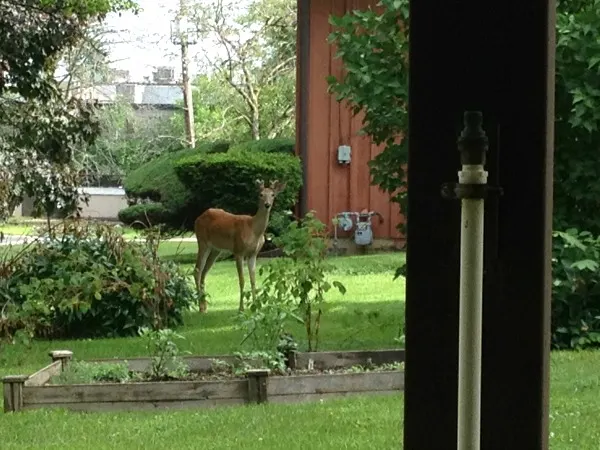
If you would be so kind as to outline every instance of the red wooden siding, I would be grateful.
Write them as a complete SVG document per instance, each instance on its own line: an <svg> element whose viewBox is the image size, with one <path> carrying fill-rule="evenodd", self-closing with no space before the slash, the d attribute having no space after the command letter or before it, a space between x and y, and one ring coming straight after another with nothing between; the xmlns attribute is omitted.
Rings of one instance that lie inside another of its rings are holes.
<svg viewBox="0 0 600 450"><path fill-rule="evenodd" d="M374 220L374 237L387 239L401 237L396 228L403 219L398 206L389 201L389 197L376 186L371 186L368 162L381 151L368 137L357 134L362 126L362 116L353 116L348 107L337 102L334 95L328 94L327 76L331 74L339 77L343 72L342 62L334 57L336 49L327 43L327 37L332 30L329 21L330 14L341 15L349 10L362 9L375 4L377 0L310 0L310 11L309 68L306 79L299 72L298 91L304 83L308 83L308 94L307 105L308 117L306 143L307 170L305 192L305 202L307 210L315 210L319 219L331 227L333 218L338 212L369 210L377 211L383 215L384 222L380 225L378 220ZM352 149L352 161L348 167L337 164L337 149L339 145L350 145Z"/></svg>

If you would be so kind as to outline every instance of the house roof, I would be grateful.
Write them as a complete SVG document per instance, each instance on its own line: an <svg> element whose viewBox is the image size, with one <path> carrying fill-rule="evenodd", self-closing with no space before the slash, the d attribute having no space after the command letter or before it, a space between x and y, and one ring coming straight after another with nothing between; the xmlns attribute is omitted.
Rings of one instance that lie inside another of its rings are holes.
<svg viewBox="0 0 600 450"><path fill-rule="evenodd" d="M130 83L117 83L113 84L102 84L80 89L75 95L84 100L95 100L99 103L107 104L116 102L120 98L134 105L163 106L170 106L175 107L179 102L183 100L183 91L181 86L176 84L166 84L162 85L158 84Z"/></svg>

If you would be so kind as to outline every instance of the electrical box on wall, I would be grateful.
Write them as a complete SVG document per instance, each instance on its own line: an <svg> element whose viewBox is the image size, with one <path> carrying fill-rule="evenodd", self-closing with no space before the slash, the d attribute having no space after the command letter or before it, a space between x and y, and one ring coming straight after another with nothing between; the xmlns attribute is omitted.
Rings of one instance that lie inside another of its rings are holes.
<svg viewBox="0 0 600 450"><path fill-rule="evenodd" d="M351 161L351 147L347 145L342 145L338 147L338 163L340 164L349 165Z"/></svg>

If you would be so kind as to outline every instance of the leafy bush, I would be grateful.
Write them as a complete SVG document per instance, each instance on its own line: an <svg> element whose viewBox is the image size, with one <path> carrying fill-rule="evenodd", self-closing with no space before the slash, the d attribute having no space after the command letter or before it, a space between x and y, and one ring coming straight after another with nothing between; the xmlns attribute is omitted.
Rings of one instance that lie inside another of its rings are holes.
<svg viewBox="0 0 600 450"><path fill-rule="evenodd" d="M94 225L76 221L65 223L62 233L35 241L20 253L5 261L0 268L0 308L4 313L0 320L0 333L6 336L25 328L32 336L51 337L87 337L135 335L140 327L149 326L156 328L171 327L181 324L183 310L191 305L194 295L184 276L173 262L159 260L157 255L158 247L157 240L150 240L150 244L125 241L121 233L111 226L98 224Z"/></svg>
<svg viewBox="0 0 600 450"><path fill-rule="evenodd" d="M600 345L600 266L598 262L600 258L600 238L594 236L588 232L579 232L574 229L570 229L565 232L554 232L552 266L553 270L552 311L552 343L555 348L562 349L580 349L588 347L596 347Z"/></svg>
<svg viewBox="0 0 600 450"><path fill-rule="evenodd" d="M259 268L259 273L263 278L262 286L255 299L251 300L249 308L239 314L240 321L245 333L244 341L250 338L254 348L261 351L281 351L282 344L290 339L285 333L286 324L291 320L301 323L305 327L308 351L318 350L320 325L325 303L325 295L333 286L343 294L347 291L345 286L338 281L328 281L325 276L333 268L326 262L327 242L324 224L314 217L314 213L310 212L300 221L291 222L284 234L274 240L282 248L286 257L274 259Z"/></svg>
<svg viewBox="0 0 600 450"><path fill-rule="evenodd" d="M277 196L273 209L273 215L287 211L296 203L297 194L302 184L302 176L300 160L294 156L274 153L263 153L231 152L223 154L195 155L184 157L175 163L175 170L182 182L194 193L194 197L189 206L189 211L193 211L194 218L210 207L222 208L235 214L255 214L258 204L258 193L255 183L255 179L262 179L266 181L278 180L287 182L287 188Z"/></svg>
<svg viewBox="0 0 600 450"><path fill-rule="evenodd" d="M238 151L271 153L285 153L295 155L295 145L296 143L294 138L279 138L275 139L268 139L254 140L241 143L234 146L229 150L233 152Z"/></svg>
<svg viewBox="0 0 600 450"><path fill-rule="evenodd" d="M140 204L136 204L119 211L118 216L120 221L135 228L145 228L150 227L156 224L163 224L170 221L174 215L161 203L142 203Z"/></svg>
<svg viewBox="0 0 600 450"><path fill-rule="evenodd" d="M229 141L219 140L218 141L202 143L197 146L200 152L211 153L225 153L230 150L231 144Z"/></svg>

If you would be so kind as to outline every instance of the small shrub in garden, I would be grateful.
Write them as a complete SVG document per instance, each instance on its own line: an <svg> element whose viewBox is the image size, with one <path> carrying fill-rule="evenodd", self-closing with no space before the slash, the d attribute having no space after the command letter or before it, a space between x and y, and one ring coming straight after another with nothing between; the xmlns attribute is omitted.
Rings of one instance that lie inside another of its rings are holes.
<svg viewBox="0 0 600 450"><path fill-rule="evenodd" d="M327 281L326 276L331 267L326 261L327 249L327 240L324 232L325 226L310 212L300 221L291 223L285 233L274 240L283 250L285 257L272 260L267 264L260 267L259 272L263 279L261 288L247 310L241 314L241 323L246 331L246 339L252 339L255 348L266 351L273 350L280 346L286 325L291 320L302 323L306 333L308 351L318 350L320 325L325 303L325 295L333 286L343 294L347 291L340 281Z"/></svg>
<svg viewBox="0 0 600 450"><path fill-rule="evenodd" d="M580 232L574 229L570 229L564 232L553 232L553 256L552 263L553 275L552 298L552 346L559 349L580 349L600 346L600 238L592 236L590 232Z"/></svg>
<svg viewBox="0 0 600 450"><path fill-rule="evenodd" d="M151 358L151 364L147 374L152 380L165 380L171 378L178 378L185 377L189 371L185 361L181 360L179 347L175 341L177 339L183 339L183 337L170 329L153 329L144 327L139 330L139 335L146 339L146 347Z"/></svg>
<svg viewBox="0 0 600 450"><path fill-rule="evenodd" d="M111 226L74 221L66 222L61 233L35 241L20 253L4 261L0 268L0 308L3 312L0 322L0 331L4 336L11 335L19 329L25 329L33 336L54 338L61 337L90 337L135 335L139 327L150 326L155 328L172 327L182 324L182 312L192 304L194 294L185 277L174 263L160 260L157 255L158 245L126 241L121 233Z"/></svg>
<svg viewBox="0 0 600 450"><path fill-rule="evenodd" d="M123 383L130 380L130 372L127 363L112 363L108 362L104 363L97 362L77 361L73 361L69 365L67 370L52 378L50 384L86 384L102 382L109 383Z"/></svg>

